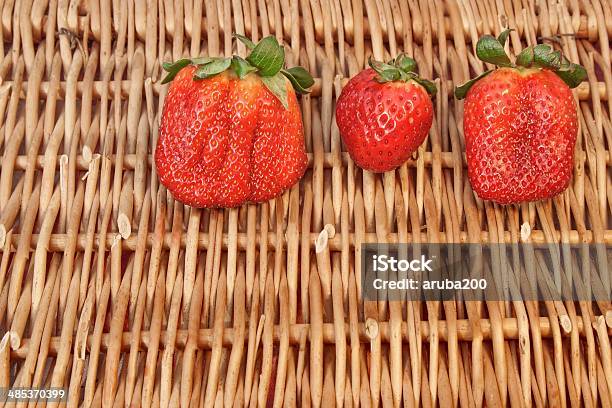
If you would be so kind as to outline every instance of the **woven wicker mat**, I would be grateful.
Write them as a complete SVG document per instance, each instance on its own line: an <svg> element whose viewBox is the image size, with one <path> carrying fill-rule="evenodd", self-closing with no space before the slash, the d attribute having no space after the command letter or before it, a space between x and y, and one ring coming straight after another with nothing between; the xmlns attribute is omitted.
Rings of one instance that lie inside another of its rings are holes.
<svg viewBox="0 0 612 408"><path fill-rule="evenodd" d="M362 302L356 264L361 242L612 242L612 72L611 68L612 4L607 0L562 1L476 0L221 0L204 2L187 0L0 0L3 46L0 50L0 249L0 386L67 388L71 406L375 406L610 406L612 385L611 347L612 308L610 302ZM161 85L161 63L187 55L245 54L230 38L233 31L259 39L271 33L284 42L289 65L305 65L317 79L310 95L300 98L310 167L300 183L273 202L230 210L196 210L175 202L159 183L151 160L167 85ZM508 47L512 55L543 37L586 68L590 79L576 89L581 127L576 148L574 178L569 190L554 200L504 208L477 199L468 184L463 156L462 103L453 99L452 88L486 69L474 56L475 41L484 33L497 34L505 27L513 27ZM334 118L335 99L346 80L365 66L369 54L380 60L403 51L415 56L425 77L436 78L435 117L429 138L405 166L384 175L363 174L343 150Z"/></svg>

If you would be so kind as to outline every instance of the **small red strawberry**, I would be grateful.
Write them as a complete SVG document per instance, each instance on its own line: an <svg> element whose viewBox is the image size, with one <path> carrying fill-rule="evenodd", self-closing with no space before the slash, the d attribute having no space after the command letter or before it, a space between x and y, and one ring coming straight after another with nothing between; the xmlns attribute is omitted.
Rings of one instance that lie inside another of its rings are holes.
<svg viewBox="0 0 612 408"><path fill-rule="evenodd" d="M542 44L526 48L517 57L515 65L511 63L503 48L509 29L496 38L487 35L480 39L477 45L477 55L481 60L502 67L485 73L456 89L455 94L458 99L466 98L464 110L464 128L468 174L473 189L480 198L503 204L517 203L545 199L555 196L567 188L571 179L573 166L573 154L578 128L576 104L570 88L578 85L586 76L585 69L566 60L559 51L553 51L550 46Z"/></svg>
<svg viewBox="0 0 612 408"><path fill-rule="evenodd" d="M370 60L370 67L351 79L343 89L336 106L336 121L343 141L350 155L357 165L364 169L376 172L383 172L395 169L405 162L423 142L431 126L433 117L433 107L430 95L434 95L436 91L435 85L431 82L421 78L416 73L416 62L402 53L396 59L386 63Z"/></svg>
<svg viewBox="0 0 612 408"><path fill-rule="evenodd" d="M247 202L261 202L276 197L296 183L304 174L307 164L301 115L295 92L304 93L314 81L302 67L284 69L284 50L273 36L265 38L256 45L242 36L238 36L251 50L248 57L182 59L171 64L164 64L164 69L169 72L163 83L172 81L164 104L155 156L157 172L160 180L177 200L194 207L235 207Z"/></svg>

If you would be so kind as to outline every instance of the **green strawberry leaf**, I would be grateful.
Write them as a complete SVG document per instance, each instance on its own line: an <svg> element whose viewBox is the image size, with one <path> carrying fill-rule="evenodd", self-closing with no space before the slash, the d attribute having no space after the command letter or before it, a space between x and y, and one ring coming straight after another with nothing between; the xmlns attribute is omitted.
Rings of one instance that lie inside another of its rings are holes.
<svg viewBox="0 0 612 408"><path fill-rule="evenodd" d="M168 75L163 79L161 83L165 84L173 80L180 70L185 67L191 63L191 59L187 58L183 58L178 60L174 62L165 62L161 65L163 69L168 72Z"/></svg>
<svg viewBox="0 0 612 408"><path fill-rule="evenodd" d="M234 71L241 80L247 75L252 72L257 71L257 68L248 63L246 60L234 54L231 61L231 66Z"/></svg>
<svg viewBox="0 0 612 408"><path fill-rule="evenodd" d="M580 65L571 63L567 67L560 69L555 72L570 88L574 88L578 86L582 82L586 79L587 75L585 68Z"/></svg>
<svg viewBox="0 0 612 408"><path fill-rule="evenodd" d="M384 83L398 80L402 78L401 70L394 65L374 60L370 56L368 63L370 66L378 75L376 79L379 83Z"/></svg>
<svg viewBox="0 0 612 408"><path fill-rule="evenodd" d="M271 76L262 76L261 79L264 84L277 98L281 103L286 110L288 107L288 100L286 82L286 78L280 73L275 74L277 75Z"/></svg>
<svg viewBox="0 0 612 408"><path fill-rule="evenodd" d="M170 72L174 71L178 69L179 70L188 65L191 63L191 59L187 58L183 58L173 62L164 62L162 63L162 67L165 71Z"/></svg>
<svg viewBox="0 0 612 408"><path fill-rule="evenodd" d="M497 41L503 46L501 47L505 46L507 40L510 33L511 32L515 30L513 29L506 29L497 37Z"/></svg>
<svg viewBox="0 0 612 408"><path fill-rule="evenodd" d="M253 50L256 46L256 45L252 40L245 36L237 33L234 33L233 36L235 38L242 42L249 50Z"/></svg>
<svg viewBox="0 0 612 408"><path fill-rule="evenodd" d="M417 66L416 61L413 59L409 57L404 53L400 53L395 59L393 63L396 67L405 72L416 72Z"/></svg>
<svg viewBox="0 0 612 408"><path fill-rule="evenodd" d="M370 57L368 61L371 68L378 74L375 80L380 83L392 82L400 80L406 82L412 80L424 87L427 92L432 96L436 95L437 89L434 83L426 79L422 78L416 73L417 67L416 61L405 54L401 53L394 59L386 63L374 60Z"/></svg>
<svg viewBox="0 0 612 408"><path fill-rule="evenodd" d="M228 69L231 65L232 59L228 58L215 58L210 62L206 64L199 66L194 75L194 79L205 79L218 74Z"/></svg>
<svg viewBox="0 0 612 408"><path fill-rule="evenodd" d="M164 62L161 67L169 73L162 81L163 85L173 80L180 70L189 65L193 65L197 68L192 79L197 80L205 79L218 74L230 68L235 72L238 78L242 79L251 73L257 73L262 79L269 77L274 79L264 80L266 84L285 105L287 90L279 86L284 75L290 81L295 91L301 94L307 93L309 88L314 84L314 78L302 67L297 66L287 69L283 69L285 58L284 46L280 45L274 36L268 36L256 44L251 40L243 35L234 33L233 37L244 43L251 52L246 59L236 55L229 58L213 57L182 58L174 62Z"/></svg>
<svg viewBox="0 0 612 408"><path fill-rule="evenodd" d="M259 42L251 52L246 60L258 69L261 76L267 76L271 77L277 74L283 66L284 62L284 48L280 45L274 36L268 36Z"/></svg>
<svg viewBox="0 0 612 408"><path fill-rule="evenodd" d="M376 79L377 82L382 83L390 82L395 81L402 79L402 74L400 70L396 68L392 68L394 69L388 69L378 72L378 75Z"/></svg>
<svg viewBox="0 0 612 408"><path fill-rule="evenodd" d="M561 67L562 59L560 51L554 51L550 45L544 44L538 44L533 48L534 54L533 65L543 68L546 68L552 70L557 70Z"/></svg>
<svg viewBox="0 0 612 408"><path fill-rule="evenodd" d="M476 46L476 52L479 59L497 66L506 67L518 67L530 68L532 67L550 70L554 72L571 88L578 86L581 82L585 80L587 75L586 70L580 65L571 63L562 55L561 51L555 50L549 44L539 44L527 47L522 50L516 58L515 65L512 64L503 47L512 29L507 29L500 34L497 39L489 35L486 35L480 38ZM455 88L455 98L460 99L465 98L470 88L479 80L491 72L493 72L489 70L462 85Z"/></svg>
<svg viewBox="0 0 612 408"><path fill-rule="evenodd" d="M197 57L191 59L191 64L195 65L199 65L208 64L208 63L213 61L215 58L211 57Z"/></svg>
<svg viewBox="0 0 612 408"><path fill-rule="evenodd" d="M562 65L565 60L560 51L554 51L550 45L544 44L538 44L538 45L527 47L517 56L516 64L525 67L529 67L536 66L534 67L544 68L555 71L561 68Z"/></svg>
<svg viewBox="0 0 612 408"><path fill-rule="evenodd" d="M478 40L476 47L476 53L479 59L483 61L497 66L508 67L512 66L512 64L504 49L504 46L494 37L490 35L485 35Z"/></svg>
<svg viewBox="0 0 612 408"><path fill-rule="evenodd" d="M380 72L386 70L390 70L397 69L397 67L396 66L389 63L387 63L375 60L370 57L368 61L369 66L377 72Z"/></svg>
<svg viewBox="0 0 612 408"><path fill-rule="evenodd" d="M520 66L526 67L530 67L533 63L534 59L534 49L533 45L528 47L524 48L519 54L516 59L516 64Z"/></svg>
<svg viewBox="0 0 612 408"><path fill-rule="evenodd" d="M493 70L489 70L484 72L478 76L455 88L455 97L460 100L465 98L467 94L470 89L476 82L492 72L493 72Z"/></svg>
<svg viewBox="0 0 612 408"><path fill-rule="evenodd" d="M431 97L435 96L437 92L437 88L434 82L422 78L416 75L411 79L423 86L428 93Z"/></svg>
<svg viewBox="0 0 612 408"><path fill-rule="evenodd" d="M571 88L577 87L580 83L586 79L587 75L586 70L580 65L569 62L559 51L555 51L550 45L544 44L538 44L538 45L527 47L518 55L516 61L517 65L528 68L533 67L548 69L554 72Z"/></svg>
<svg viewBox="0 0 612 408"><path fill-rule="evenodd" d="M300 66L296 66L288 69L282 69L281 73L287 77L291 83L295 91L301 94L309 93L308 89L314 84L314 80L310 74L304 68Z"/></svg>

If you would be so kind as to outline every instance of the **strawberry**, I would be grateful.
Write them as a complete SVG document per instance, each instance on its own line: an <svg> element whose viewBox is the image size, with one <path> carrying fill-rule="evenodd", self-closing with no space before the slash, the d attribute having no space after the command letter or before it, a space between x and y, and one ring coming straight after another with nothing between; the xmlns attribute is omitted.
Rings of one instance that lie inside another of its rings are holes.
<svg viewBox="0 0 612 408"><path fill-rule="evenodd" d="M395 169L405 162L423 142L431 126L433 117L433 107L430 95L434 95L436 91L435 85L431 82L421 78L415 73L416 61L402 54L388 63L369 60L370 68L364 70L350 80L343 89L338 99L336 109L336 121L343 141L349 154L357 165L364 169L376 172L383 172Z"/></svg>
<svg viewBox="0 0 612 408"><path fill-rule="evenodd" d="M267 37L257 44L241 36L236 36L252 50L246 59L235 56L228 58L192 58L164 64L164 69L169 72L163 83L172 81L164 104L155 156L157 173L161 182L177 200L194 207L235 207L247 202L262 202L276 197L296 183L303 175L307 166L307 157L304 144L302 119L295 92L304 93L314 81L302 67L284 69L284 50L273 36Z"/></svg>
<svg viewBox="0 0 612 408"><path fill-rule="evenodd" d="M550 46L542 44L525 48L512 64L503 47L510 30L506 30L497 39L491 36L483 36L476 45L477 56L482 60L500 67L486 72L456 89L456 98L465 99L464 114L464 129L468 174L473 189L480 198L503 204L508 204L547 199L564 191L569 186L573 167L573 154L578 128L576 104L570 88L577 86L587 76L583 67L569 62L559 51L553 51Z"/></svg>

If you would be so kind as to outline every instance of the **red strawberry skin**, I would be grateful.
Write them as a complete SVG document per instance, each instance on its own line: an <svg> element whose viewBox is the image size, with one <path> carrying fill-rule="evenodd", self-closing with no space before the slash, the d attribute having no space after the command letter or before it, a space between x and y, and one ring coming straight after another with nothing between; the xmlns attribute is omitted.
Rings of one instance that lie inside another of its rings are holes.
<svg viewBox="0 0 612 408"><path fill-rule="evenodd" d="M473 189L480 198L503 204L509 204L546 199L554 196L566 189L572 176L573 154L578 128L576 104L570 88L553 72L546 70L523 70L500 68L475 83L467 95L464 111L464 128L468 174Z"/></svg>
<svg viewBox="0 0 612 408"><path fill-rule="evenodd" d="M348 152L357 165L364 169L376 172L383 172L395 169L408 160L411 155L423 142L431 126L433 118L433 105L427 91L420 85L415 82L396 81L384 83L376 82L377 73L369 67L351 79L343 89L336 106L336 120L340 133Z"/></svg>
<svg viewBox="0 0 612 408"><path fill-rule="evenodd" d="M251 74L241 79L228 70L204 80L193 80L195 67L190 65L180 71L170 85L164 105L155 155L157 173L161 183L170 191L177 200L194 207L235 207L247 202L261 202L274 198L293 185L303 176L308 162L305 150L301 115L294 90L287 80L288 108L284 108L278 99L267 89L256 75Z"/></svg>

